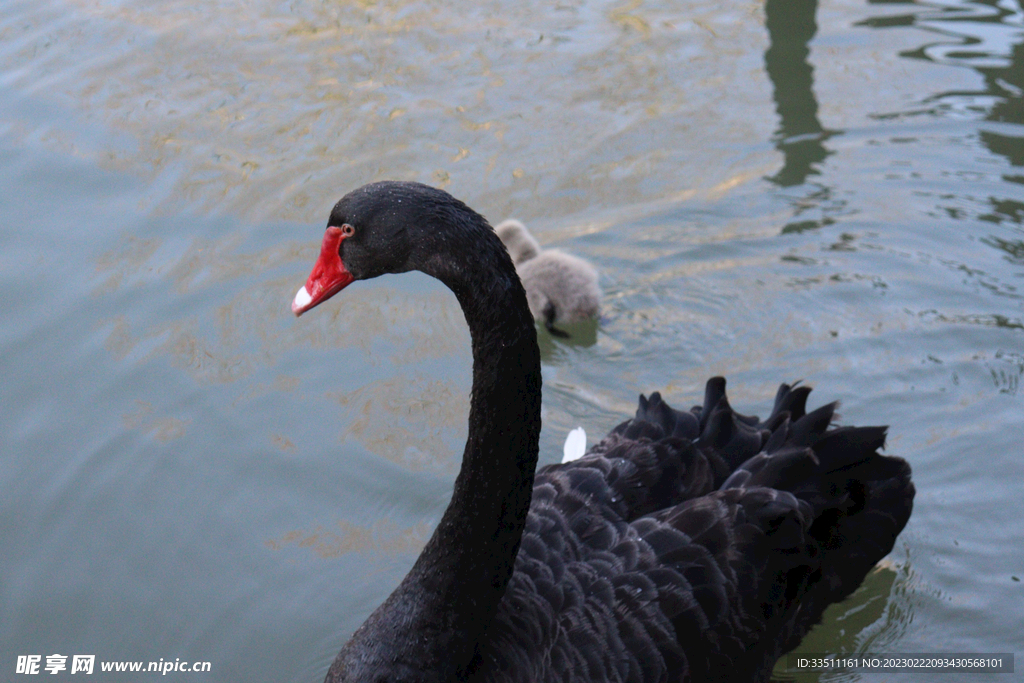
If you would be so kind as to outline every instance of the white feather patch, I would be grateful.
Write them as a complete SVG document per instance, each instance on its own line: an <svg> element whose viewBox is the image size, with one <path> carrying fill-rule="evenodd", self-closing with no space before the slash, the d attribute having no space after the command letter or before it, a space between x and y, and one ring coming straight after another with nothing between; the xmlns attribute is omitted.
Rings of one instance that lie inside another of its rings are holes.
<svg viewBox="0 0 1024 683"><path fill-rule="evenodd" d="M584 455L586 451L586 441L587 439L585 431L582 427L577 427L569 432L564 444L562 463L567 463L578 459Z"/></svg>

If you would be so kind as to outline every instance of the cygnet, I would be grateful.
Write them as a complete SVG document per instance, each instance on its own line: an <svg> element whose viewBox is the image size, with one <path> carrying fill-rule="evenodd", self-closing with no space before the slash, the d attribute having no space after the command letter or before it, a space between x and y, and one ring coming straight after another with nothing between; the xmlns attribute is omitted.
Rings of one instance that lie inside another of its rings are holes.
<svg viewBox="0 0 1024 683"><path fill-rule="evenodd" d="M553 249L543 250L521 222L509 218L494 229L511 256L527 294L529 307L535 319L543 323L550 334L564 338L569 336L566 332L555 327L555 323L574 323L599 317L601 292L599 288L597 271L587 262L575 256Z"/></svg>

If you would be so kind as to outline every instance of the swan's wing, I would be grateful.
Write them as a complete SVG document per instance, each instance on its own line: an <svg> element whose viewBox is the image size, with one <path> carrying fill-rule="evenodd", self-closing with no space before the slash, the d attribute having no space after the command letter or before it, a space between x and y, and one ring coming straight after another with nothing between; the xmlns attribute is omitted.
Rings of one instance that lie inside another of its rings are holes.
<svg viewBox="0 0 1024 683"><path fill-rule="evenodd" d="M780 654L795 646L829 604L845 597L889 550L909 517L913 495L909 466L901 459L878 455L885 428L828 428L835 405L804 414L801 403L800 410L779 410L764 452L736 466L723 487L627 522L620 515L627 486L619 474L653 469L593 454L567 466L548 467L538 472L534 499L512 580L480 652L481 670L502 672L489 680L558 681L653 681L688 671L694 679L753 680L763 676ZM711 468L700 447L692 444L676 449L691 469Z"/></svg>
<svg viewBox="0 0 1024 683"><path fill-rule="evenodd" d="M731 408L725 394L725 379L718 377L708 381L703 405L687 411L674 410L657 392L648 397L641 395L635 416L619 425L588 451L583 458L551 467L558 469L588 469L601 476L612 491L616 513L627 521L675 505L718 488L743 463L767 446L774 436L774 447L794 440L790 435L792 420L805 416L804 404L810 389L781 384L771 416L763 422L754 417L739 414ZM826 407L825 420L803 420L800 430L792 430L796 438L809 432L816 436L827 428L833 409Z"/></svg>
<svg viewBox="0 0 1024 683"><path fill-rule="evenodd" d="M771 455L763 454L741 467L752 474L741 483L734 481L718 491L635 521L632 525L653 550L660 567L646 574L658 579L658 606L670 618L696 680L727 665L732 680L760 680L782 654L794 648L830 605L843 599L859 586L873 566L892 550L896 538L910 517L914 492L909 465L902 458L882 456L875 451L884 438L884 428L844 428L829 431L808 448L787 445ZM688 585L699 610L673 597Z"/></svg>
<svg viewBox="0 0 1024 683"><path fill-rule="evenodd" d="M512 578L492 623L480 642L482 647L470 672L472 680L536 683L558 681L659 681L658 671L651 670L652 678L636 676L642 665L651 660L663 675L665 657L660 650L676 648L669 619L655 608L641 625L633 613L619 611L619 593L633 590L631 582L636 577L646 586L651 582L636 572L637 562L654 558L650 551L640 554L644 546L633 529L614 512L613 493L597 469L586 467L540 472ZM638 648L631 630L651 628L650 619L660 623L662 632L671 636L654 646L646 640Z"/></svg>
<svg viewBox="0 0 1024 683"><path fill-rule="evenodd" d="M712 673L727 674L750 664L748 653L766 633L765 620L759 617L759 595L773 573L810 575L802 566L813 553L800 547L811 524L810 507L790 494L765 488L716 491L659 514L643 517L630 524L617 520L594 490L587 493L560 490L564 480L548 479L537 487L538 504L532 508L512 579L484 643L479 662L491 681L618 681L711 680Z"/></svg>

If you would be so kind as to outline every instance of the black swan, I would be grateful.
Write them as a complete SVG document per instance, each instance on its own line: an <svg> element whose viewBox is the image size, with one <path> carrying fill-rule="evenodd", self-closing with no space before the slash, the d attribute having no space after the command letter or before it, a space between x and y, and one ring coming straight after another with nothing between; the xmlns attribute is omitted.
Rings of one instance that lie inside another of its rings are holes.
<svg viewBox="0 0 1024 683"><path fill-rule="evenodd" d="M326 675L327 682L466 681L765 681L779 657L796 646L829 604L848 596L892 546L911 513L914 489L906 461L876 453L885 440L886 427L831 427L835 403L805 412L809 387L780 385L771 415L764 422L731 410L722 377L708 381L702 406L684 412L671 409L657 393L640 397L638 411L577 461L537 469L541 402L541 367L534 322L510 256L485 219L444 191L413 183L379 182L357 189L340 200L330 215L319 259L291 307L298 316L357 280L417 269L439 279L456 294L472 334L473 379L467 443L450 504L408 575L344 646Z"/></svg>
<svg viewBox="0 0 1024 683"><path fill-rule="evenodd" d="M543 323L551 335L565 338L569 336L565 331L555 327L555 323L571 323L598 318L600 311L601 293L598 284L598 275L592 265L580 258L555 249L543 250L521 222L508 218L493 229L509 252L526 292L528 304L535 319Z"/></svg>

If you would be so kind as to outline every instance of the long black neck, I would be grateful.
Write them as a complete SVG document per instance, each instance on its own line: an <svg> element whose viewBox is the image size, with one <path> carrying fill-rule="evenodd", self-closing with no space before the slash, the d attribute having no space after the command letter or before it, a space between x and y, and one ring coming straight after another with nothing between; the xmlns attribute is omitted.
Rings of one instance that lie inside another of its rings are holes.
<svg viewBox="0 0 1024 683"><path fill-rule="evenodd" d="M462 463L450 503L434 533L406 578L356 633L333 664L326 680L458 680L474 656L479 638L491 621L512 574L531 498L540 429L541 377L536 331L522 285L503 246L483 219L471 212L460 216L455 236L447 231L442 239L429 239L432 254L416 267L442 280L456 294L472 334L473 380L468 436ZM466 251L451 253L461 242Z"/></svg>

